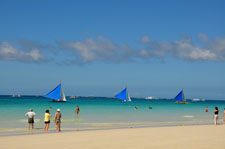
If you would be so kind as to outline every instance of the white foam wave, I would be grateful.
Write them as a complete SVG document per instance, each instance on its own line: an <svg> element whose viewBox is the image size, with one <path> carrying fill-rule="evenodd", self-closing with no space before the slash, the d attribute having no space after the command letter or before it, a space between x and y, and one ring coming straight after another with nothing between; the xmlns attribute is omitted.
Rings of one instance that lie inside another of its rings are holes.
<svg viewBox="0 0 225 149"><path fill-rule="evenodd" d="M182 116L186 118L191 118L195 116L189 115L184 115L186 116Z"/></svg>

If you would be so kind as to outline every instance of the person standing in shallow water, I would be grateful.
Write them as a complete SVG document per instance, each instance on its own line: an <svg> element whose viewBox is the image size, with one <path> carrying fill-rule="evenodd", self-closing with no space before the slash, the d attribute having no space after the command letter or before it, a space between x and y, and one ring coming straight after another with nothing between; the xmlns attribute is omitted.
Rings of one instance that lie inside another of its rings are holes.
<svg viewBox="0 0 225 149"><path fill-rule="evenodd" d="M218 125L218 119L219 111L218 107L215 107L214 114L214 124L217 125Z"/></svg>
<svg viewBox="0 0 225 149"><path fill-rule="evenodd" d="M224 110L224 115L223 113L224 117L224 125L225 123L225 107Z"/></svg>
<svg viewBox="0 0 225 149"><path fill-rule="evenodd" d="M46 110L45 117L44 118L45 124L44 128L44 132L48 132L48 129L49 127L51 114L50 114L49 110Z"/></svg>
<svg viewBox="0 0 225 149"><path fill-rule="evenodd" d="M54 121L56 124L56 132L60 132L61 130L61 118L62 116L60 112L60 109L57 109L57 112L55 114Z"/></svg>
<svg viewBox="0 0 225 149"><path fill-rule="evenodd" d="M78 119L79 115L80 110L78 105L75 110L76 117L77 117Z"/></svg>
<svg viewBox="0 0 225 149"><path fill-rule="evenodd" d="M36 114L32 111L34 110L30 109L29 112L28 112L24 115L28 117L28 130L30 130L30 124L32 127L32 131L34 127L34 117Z"/></svg>
<svg viewBox="0 0 225 149"><path fill-rule="evenodd" d="M206 107L205 110L205 112L208 112L208 107Z"/></svg>

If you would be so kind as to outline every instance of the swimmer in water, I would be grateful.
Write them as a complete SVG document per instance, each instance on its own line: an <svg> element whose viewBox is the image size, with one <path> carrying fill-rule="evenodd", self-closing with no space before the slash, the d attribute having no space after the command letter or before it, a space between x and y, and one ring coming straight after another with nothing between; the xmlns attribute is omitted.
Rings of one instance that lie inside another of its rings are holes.
<svg viewBox="0 0 225 149"><path fill-rule="evenodd" d="M208 112L208 107L206 107L205 110L205 112Z"/></svg>
<svg viewBox="0 0 225 149"><path fill-rule="evenodd" d="M79 115L80 110L78 105L75 110L76 117L77 117L78 119Z"/></svg>

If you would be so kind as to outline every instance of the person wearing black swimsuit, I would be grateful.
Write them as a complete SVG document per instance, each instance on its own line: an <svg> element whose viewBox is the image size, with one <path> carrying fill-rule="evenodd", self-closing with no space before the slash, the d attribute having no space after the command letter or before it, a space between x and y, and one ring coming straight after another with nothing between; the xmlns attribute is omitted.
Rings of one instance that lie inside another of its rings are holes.
<svg viewBox="0 0 225 149"><path fill-rule="evenodd" d="M214 114L214 124L217 125L218 123L218 118L219 112L218 107L215 107Z"/></svg>

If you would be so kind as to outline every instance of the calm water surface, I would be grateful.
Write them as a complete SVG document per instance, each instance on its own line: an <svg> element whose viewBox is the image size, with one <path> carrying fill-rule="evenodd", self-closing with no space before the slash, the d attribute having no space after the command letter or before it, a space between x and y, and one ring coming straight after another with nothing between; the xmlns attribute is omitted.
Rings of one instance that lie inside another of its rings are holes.
<svg viewBox="0 0 225 149"><path fill-rule="evenodd" d="M34 133L38 133L42 132L44 123L43 121L45 110L52 108L50 112L52 115L50 126L50 132L54 132L55 128L53 121L54 114L59 107L61 109L62 117L62 131L79 130L92 130L101 129L122 128L141 127L176 126L190 125L213 124L213 111L215 106L219 106L220 112L219 119L221 124L223 117L223 110L225 107L225 101L212 100L198 101L194 102L190 100L190 104L177 104L172 100L161 99L159 100L132 99L132 102L122 102L114 98L95 97L93 98L81 97L74 99L67 98L68 102L62 103L50 102L50 100L40 96L23 96L19 98L13 98L10 96L0 96L0 136L7 135L26 134L27 130L27 117L26 119L25 114L31 107L36 114L35 119L35 126ZM76 118L74 111L77 105L80 107L80 113L79 118ZM206 105L210 110L206 114L205 110ZM133 108L137 106L137 111ZM152 106L152 110L148 108Z"/></svg>

